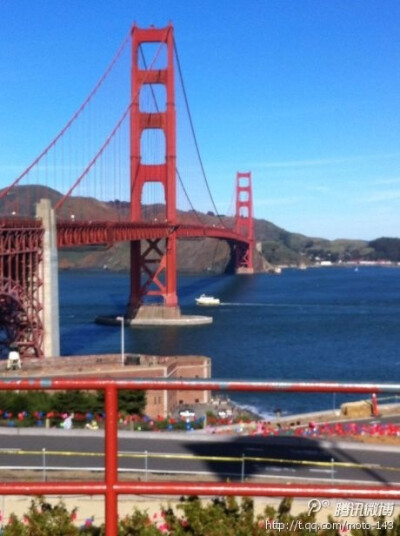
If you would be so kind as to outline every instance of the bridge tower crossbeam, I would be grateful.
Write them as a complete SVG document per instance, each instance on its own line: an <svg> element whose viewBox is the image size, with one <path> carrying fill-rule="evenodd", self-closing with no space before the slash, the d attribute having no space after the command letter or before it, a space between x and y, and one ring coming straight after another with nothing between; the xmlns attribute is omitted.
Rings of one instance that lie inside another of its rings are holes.
<svg viewBox="0 0 400 536"><path fill-rule="evenodd" d="M171 228L171 233L164 239L149 240L147 247L143 247L140 240L131 241L131 289L128 307L128 317L134 317L142 305L146 296L159 297L166 308L178 310L176 273L177 269L177 237L174 231L176 223L176 122L174 76L174 54L173 27L170 25L165 28L142 29L134 26L132 32L132 77L131 81L132 101L130 120L131 124L131 161L130 165L131 183L131 222L140 222L142 218L141 209L142 190L146 183L157 182L163 184L165 199L165 220ZM141 152L141 140L145 129L159 129L164 133L166 153L163 163L144 163ZM139 59L140 47L144 43L159 43L159 47L166 46L166 55L167 59L165 68L156 69L151 66L145 69L141 68ZM166 104L161 111L143 111L140 107L140 95L145 85L160 84L165 86Z"/></svg>

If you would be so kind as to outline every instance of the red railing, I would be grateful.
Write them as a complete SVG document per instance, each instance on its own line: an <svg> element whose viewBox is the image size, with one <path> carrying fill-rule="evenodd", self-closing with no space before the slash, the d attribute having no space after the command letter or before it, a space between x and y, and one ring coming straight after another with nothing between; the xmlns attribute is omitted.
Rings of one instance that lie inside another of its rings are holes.
<svg viewBox="0 0 400 536"><path fill-rule="evenodd" d="M106 536L117 536L118 528L118 495L131 494L221 496L235 495L242 496L333 498L362 498L400 500L400 486L375 486L295 484L270 484L195 482L119 482L118 474L118 390L123 389L150 390L189 390L291 392L359 393L370 394L385 393L396 394L400 393L400 384L339 383L335 382L280 382L197 380L138 380L96 379L92 378L80 379L66 379L9 378L0 380L0 390L105 390L105 478L103 482L14 482L0 483L0 495L70 495L74 494L89 495L103 495L105 499L105 514Z"/></svg>

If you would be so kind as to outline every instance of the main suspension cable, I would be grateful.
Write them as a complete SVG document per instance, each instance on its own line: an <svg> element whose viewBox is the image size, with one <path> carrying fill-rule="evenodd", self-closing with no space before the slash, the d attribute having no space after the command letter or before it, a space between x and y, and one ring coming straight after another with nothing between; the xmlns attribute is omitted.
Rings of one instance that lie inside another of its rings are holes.
<svg viewBox="0 0 400 536"><path fill-rule="evenodd" d="M133 104L133 99L127 107L109 135L103 144L84 170L67 192L59 201L55 206L55 210L57 210L63 205L66 200L72 193L77 186L81 183L83 179L88 173L96 163L118 131L126 118L131 109ZM160 43L155 55L150 66L152 68L158 57L162 48ZM144 82L146 81L148 75L145 75ZM137 98L139 94L135 94L135 98Z"/></svg>

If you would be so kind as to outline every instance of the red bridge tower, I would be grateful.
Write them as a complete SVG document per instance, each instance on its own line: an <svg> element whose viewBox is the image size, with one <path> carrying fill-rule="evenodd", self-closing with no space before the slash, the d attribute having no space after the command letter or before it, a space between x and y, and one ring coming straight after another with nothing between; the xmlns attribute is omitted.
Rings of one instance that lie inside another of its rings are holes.
<svg viewBox="0 0 400 536"><path fill-rule="evenodd" d="M242 244L238 244L236 250L236 269L237 273L254 273L253 261L254 243L253 203L252 190L252 183L251 172L242 173L238 172L236 178L236 207L235 232L247 238L249 242L247 245Z"/></svg>
<svg viewBox="0 0 400 536"><path fill-rule="evenodd" d="M171 24L167 28L159 29L154 28L142 29L134 26L132 32L132 66L131 149L131 222L141 222L141 203L143 187L147 182L157 182L163 184L165 199L165 221L172 230L165 243L161 245L162 239L156 238L147 240L147 246L142 250L140 241L131 241L131 290L128 311L130 317L134 316L142 305L144 296L160 297L170 314L179 314L176 286L176 262L177 237L173 229L177 222L176 217L176 123L174 77L174 53L173 28ZM141 151L141 140L145 129L161 129L165 139L165 160L161 163L143 163ZM141 43L159 43L159 50L166 46L166 68L157 69L151 68L141 69L139 59L140 47ZM144 85L160 84L165 86L166 104L159 107L161 111L149 112L140 109L140 95ZM146 279L143 283L141 278L144 273Z"/></svg>

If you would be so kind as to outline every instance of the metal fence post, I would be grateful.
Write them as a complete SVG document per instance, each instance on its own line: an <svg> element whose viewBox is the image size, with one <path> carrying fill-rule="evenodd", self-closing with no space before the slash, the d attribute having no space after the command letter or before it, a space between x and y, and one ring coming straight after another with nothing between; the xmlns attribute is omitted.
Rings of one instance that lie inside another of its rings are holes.
<svg viewBox="0 0 400 536"><path fill-rule="evenodd" d="M118 461L117 457L118 453L118 391L115 384L110 383L105 388L105 411L106 415L105 430L105 481L106 485L105 508L105 530L106 536L117 536L118 530L118 509L117 494L115 490L115 486L118 478Z"/></svg>

